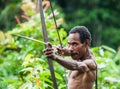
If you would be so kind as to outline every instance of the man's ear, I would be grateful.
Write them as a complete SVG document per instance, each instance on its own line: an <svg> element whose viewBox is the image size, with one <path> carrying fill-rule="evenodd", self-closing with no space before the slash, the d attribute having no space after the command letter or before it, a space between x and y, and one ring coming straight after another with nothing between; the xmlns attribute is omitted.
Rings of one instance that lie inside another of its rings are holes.
<svg viewBox="0 0 120 89"><path fill-rule="evenodd" d="M89 47L90 41L90 40L86 39L83 45L87 47L88 45Z"/></svg>

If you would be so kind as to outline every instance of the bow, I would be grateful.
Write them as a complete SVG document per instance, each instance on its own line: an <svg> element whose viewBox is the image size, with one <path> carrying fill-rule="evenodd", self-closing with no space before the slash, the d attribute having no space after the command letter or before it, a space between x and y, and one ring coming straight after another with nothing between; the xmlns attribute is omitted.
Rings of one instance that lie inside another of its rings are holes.
<svg viewBox="0 0 120 89"><path fill-rule="evenodd" d="M42 28L42 35L43 33L44 42L48 42L49 41L48 38L47 34L45 21L44 16L42 4L42 0L39 0L40 11L40 15ZM58 89L57 86L56 80L54 72L53 63L52 65L52 61L49 57L48 60L48 62L51 74L54 87L54 89ZM46 45L45 46L46 48Z"/></svg>

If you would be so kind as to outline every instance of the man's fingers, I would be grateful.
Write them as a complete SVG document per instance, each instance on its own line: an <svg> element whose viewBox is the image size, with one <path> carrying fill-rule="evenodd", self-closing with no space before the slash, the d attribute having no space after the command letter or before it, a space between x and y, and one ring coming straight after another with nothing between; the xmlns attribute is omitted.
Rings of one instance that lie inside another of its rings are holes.
<svg viewBox="0 0 120 89"><path fill-rule="evenodd" d="M46 51L45 54L47 58L53 58L54 54L53 55L53 51Z"/></svg>
<svg viewBox="0 0 120 89"><path fill-rule="evenodd" d="M46 51L51 51L55 49L52 48L47 48L43 50L44 54Z"/></svg>
<svg viewBox="0 0 120 89"><path fill-rule="evenodd" d="M47 46L48 48L52 48L52 44L49 42L47 42Z"/></svg>
<svg viewBox="0 0 120 89"><path fill-rule="evenodd" d="M53 52L54 51L47 51L46 50L45 55L50 55L51 54L52 56Z"/></svg>
<svg viewBox="0 0 120 89"><path fill-rule="evenodd" d="M47 58L51 58L51 55L46 55Z"/></svg>
<svg viewBox="0 0 120 89"><path fill-rule="evenodd" d="M63 48L59 47L56 47L57 51L60 52L61 52Z"/></svg>
<svg viewBox="0 0 120 89"><path fill-rule="evenodd" d="M64 50L63 47L59 47L59 49L57 46L57 52L62 55L64 54Z"/></svg>

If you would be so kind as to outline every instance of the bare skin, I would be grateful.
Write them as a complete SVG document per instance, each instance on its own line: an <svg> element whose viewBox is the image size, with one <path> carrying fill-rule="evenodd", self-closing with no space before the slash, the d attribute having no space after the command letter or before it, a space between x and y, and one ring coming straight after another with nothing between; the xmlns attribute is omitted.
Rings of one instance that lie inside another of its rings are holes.
<svg viewBox="0 0 120 89"><path fill-rule="evenodd" d="M61 57L55 53L53 48L48 43L49 47L44 50L44 52L46 56L46 57L50 58L54 60L66 68L70 70L68 76L68 89L92 89L95 79L96 64L94 58L92 54L89 50L88 46L89 44L89 40L87 40L83 43L82 44L79 38L79 34L77 33L72 33L74 34L70 34L68 40L68 49L62 50L61 54L69 55L71 56L73 60L71 60L65 59ZM58 53L60 53L59 51Z"/></svg>

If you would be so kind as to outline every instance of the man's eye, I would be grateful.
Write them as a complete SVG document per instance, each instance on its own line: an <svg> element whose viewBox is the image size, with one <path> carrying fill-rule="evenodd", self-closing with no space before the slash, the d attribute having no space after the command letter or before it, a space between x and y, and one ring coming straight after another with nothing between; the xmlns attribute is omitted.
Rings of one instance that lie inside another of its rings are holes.
<svg viewBox="0 0 120 89"><path fill-rule="evenodd" d="M73 46L77 46L76 42L75 44L74 42Z"/></svg>

